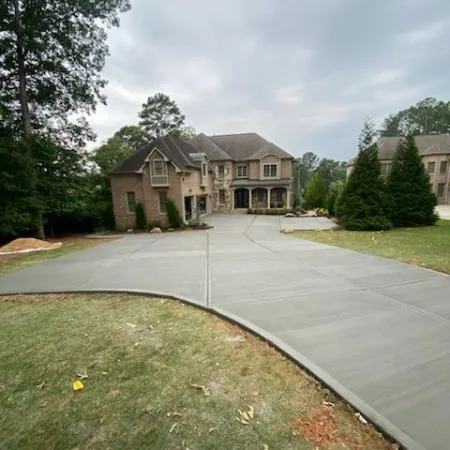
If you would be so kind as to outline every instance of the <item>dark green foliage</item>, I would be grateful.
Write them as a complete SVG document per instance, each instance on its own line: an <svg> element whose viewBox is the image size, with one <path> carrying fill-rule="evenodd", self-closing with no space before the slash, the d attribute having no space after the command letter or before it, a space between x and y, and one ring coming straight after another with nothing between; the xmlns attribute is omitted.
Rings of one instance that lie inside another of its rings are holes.
<svg viewBox="0 0 450 450"><path fill-rule="evenodd" d="M426 98L415 105L394 114L389 115L384 121L380 132L381 136L406 136L410 134L417 135L442 134L446 134L450 133L450 102L439 101L435 98Z"/></svg>
<svg viewBox="0 0 450 450"><path fill-rule="evenodd" d="M0 176L0 239L12 238L22 234L28 234L32 228L35 212L35 208L31 194L30 171L29 161L27 157L27 151L21 142L16 142L11 139L4 139L0 141L0 159L1 163Z"/></svg>
<svg viewBox="0 0 450 450"><path fill-rule="evenodd" d="M130 147L134 150L137 150L144 145L149 142L149 138L146 132L140 127L136 125L127 125L129 126L124 126L119 129L113 136L119 138L124 142Z"/></svg>
<svg viewBox="0 0 450 450"><path fill-rule="evenodd" d="M327 189L325 182L320 171L317 171L311 180L308 184L305 194L303 203L302 208L306 209L321 208L325 207L325 204Z"/></svg>
<svg viewBox="0 0 450 450"><path fill-rule="evenodd" d="M172 199L167 199L166 203L167 219L170 226L170 227L175 228L179 228L183 225L183 221L180 213L175 203Z"/></svg>
<svg viewBox="0 0 450 450"><path fill-rule="evenodd" d="M387 189L380 175L380 163L378 157L378 150L376 144L374 144L367 148L360 150L354 167L343 190L342 197L339 202L337 212L341 224L345 229L352 230L386 230L391 228L392 224L387 217L388 201Z"/></svg>
<svg viewBox="0 0 450 450"><path fill-rule="evenodd" d="M339 218L341 226L349 230L387 230L393 226L388 217L388 193L384 182L381 177L381 169L377 145L373 143L375 136L374 125L366 120L359 139L359 153L354 167L337 202L336 212Z"/></svg>
<svg viewBox="0 0 450 450"><path fill-rule="evenodd" d="M405 227L429 225L435 224L437 217L434 211L437 203L436 195L431 191L430 184L430 179L422 162L413 136L409 135L406 139L400 142L394 157L391 171L388 176L387 180L387 184L390 194L391 205L390 210L390 217L395 227Z"/></svg>
<svg viewBox="0 0 450 450"><path fill-rule="evenodd" d="M144 207L141 202L137 202L135 206L135 228L138 230L143 230L147 228L147 220L145 212Z"/></svg>
<svg viewBox="0 0 450 450"><path fill-rule="evenodd" d="M326 206L325 206L329 213L329 215L334 216L336 213L336 205L338 197L340 196L343 190L344 186L344 182L340 180L339 181L335 181L330 184L326 201Z"/></svg>

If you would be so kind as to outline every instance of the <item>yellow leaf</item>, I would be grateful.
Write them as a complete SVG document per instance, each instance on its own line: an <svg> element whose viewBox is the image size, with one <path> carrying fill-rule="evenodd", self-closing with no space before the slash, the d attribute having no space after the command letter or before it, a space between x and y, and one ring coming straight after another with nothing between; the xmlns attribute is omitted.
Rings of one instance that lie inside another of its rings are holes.
<svg viewBox="0 0 450 450"><path fill-rule="evenodd" d="M78 380L72 382L72 387L74 391L76 391L80 390L84 388L84 385L82 381Z"/></svg>

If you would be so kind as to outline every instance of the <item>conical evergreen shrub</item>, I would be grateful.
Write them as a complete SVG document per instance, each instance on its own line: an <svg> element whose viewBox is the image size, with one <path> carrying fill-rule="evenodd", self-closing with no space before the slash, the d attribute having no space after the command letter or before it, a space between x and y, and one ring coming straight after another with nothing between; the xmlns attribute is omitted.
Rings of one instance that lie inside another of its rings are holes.
<svg viewBox="0 0 450 450"><path fill-rule="evenodd" d="M391 202L389 216L395 227L409 227L429 225L435 224L437 217L435 213L435 207L437 203L436 195L431 190L429 176L421 159L414 137L411 135L405 139L400 141L393 159L392 167L387 179L387 186L390 193Z"/></svg>

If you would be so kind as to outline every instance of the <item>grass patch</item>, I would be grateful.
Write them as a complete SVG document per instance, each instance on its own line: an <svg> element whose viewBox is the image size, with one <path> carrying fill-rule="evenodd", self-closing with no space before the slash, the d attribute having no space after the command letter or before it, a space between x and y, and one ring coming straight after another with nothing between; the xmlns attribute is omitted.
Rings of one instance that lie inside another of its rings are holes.
<svg viewBox="0 0 450 450"><path fill-rule="evenodd" d="M362 232L338 230L334 231L320 231L316 232L308 231L293 233L293 236L300 238L337 246L367 253L371 253L388 258L394 259L443 272L450 273L450 220L441 220L433 227L398 229L382 232Z"/></svg>
<svg viewBox="0 0 450 450"><path fill-rule="evenodd" d="M316 449L391 449L396 447L384 440L371 426L360 423L347 405L337 400L314 380L267 345L239 329L207 313L177 302L125 295L96 294L4 297L0 304L0 410L2 420L0 438L3 448L26 449L174 449ZM254 406L254 418L245 426L237 421L238 409L245 410ZM84 390L72 392L71 382L77 379L77 374L87 374ZM322 405L325 400L333 405Z"/></svg>
<svg viewBox="0 0 450 450"><path fill-rule="evenodd" d="M90 239L76 236L78 237L68 237L60 239L51 240L51 242L60 242L64 243L61 247L51 250L11 255L0 255L0 276L4 274L18 270L35 264L56 258L78 250L80 250L104 243L107 239Z"/></svg>

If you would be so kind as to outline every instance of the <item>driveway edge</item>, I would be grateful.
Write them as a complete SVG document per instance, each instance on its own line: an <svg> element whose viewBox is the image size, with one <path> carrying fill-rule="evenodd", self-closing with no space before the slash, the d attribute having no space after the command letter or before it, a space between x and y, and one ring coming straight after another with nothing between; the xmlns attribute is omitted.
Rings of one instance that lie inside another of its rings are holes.
<svg viewBox="0 0 450 450"><path fill-rule="evenodd" d="M314 363L278 338L252 323L222 309L207 305L188 298L161 292L152 292L144 290L126 289L105 289L80 289L57 291L44 291L5 293L0 293L0 297L15 295L49 295L53 294L104 293L129 294L158 298L166 298L194 306L217 316L242 328L266 342L329 389L358 412L359 412L381 432L384 436L400 445L402 449L411 450L428 450L421 445L370 406L351 391Z"/></svg>

